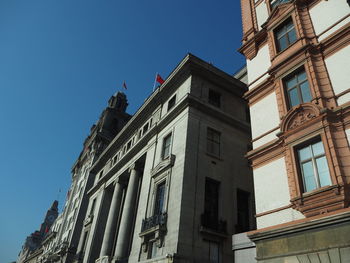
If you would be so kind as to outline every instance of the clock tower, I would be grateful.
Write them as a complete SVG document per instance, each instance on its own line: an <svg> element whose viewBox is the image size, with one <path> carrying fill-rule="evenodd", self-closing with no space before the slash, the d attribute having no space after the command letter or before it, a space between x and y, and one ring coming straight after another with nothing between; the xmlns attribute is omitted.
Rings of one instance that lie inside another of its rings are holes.
<svg viewBox="0 0 350 263"><path fill-rule="evenodd" d="M44 219L44 221L41 225L40 230L40 235L43 236L48 232L51 226L57 217L58 215L58 202L56 199L52 204L52 206L48 210Z"/></svg>

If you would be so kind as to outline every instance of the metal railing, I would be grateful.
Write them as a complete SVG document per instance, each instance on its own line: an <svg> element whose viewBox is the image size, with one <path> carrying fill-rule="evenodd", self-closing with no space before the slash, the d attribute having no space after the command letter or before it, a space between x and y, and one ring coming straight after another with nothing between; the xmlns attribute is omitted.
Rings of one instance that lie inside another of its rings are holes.
<svg viewBox="0 0 350 263"><path fill-rule="evenodd" d="M167 217L167 213L164 213L160 214L154 215L145 219L143 219L142 223L141 232L147 231L148 230L156 226L162 226L166 225Z"/></svg>
<svg viewBox="0 0 350 263"><path fill-rule="evenodd" d="M208 215L204 213L201 216L201 225L205 228L221 233L226 233L227 223L226 221L216 218L211 217Z"/></svg>

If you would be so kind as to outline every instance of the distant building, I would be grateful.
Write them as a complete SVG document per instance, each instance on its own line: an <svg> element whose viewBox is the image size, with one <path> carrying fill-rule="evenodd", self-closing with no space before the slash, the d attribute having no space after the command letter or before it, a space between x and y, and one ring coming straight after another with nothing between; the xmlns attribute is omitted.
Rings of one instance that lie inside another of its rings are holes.
<svg viewBox="0 0 350 263"><path fill-rule="evenodd" d="M349 148L350 136L350 69L349 65L350 51L350 13L349 0L330 0L326 1L314 0L241 0L243 31L243 43L240 49L247 59L248 89L244 96L249 102L251 118L253 149L246 154L253 166L255 194L257 230L247 233L250 240L245 236L233 236L233 245L235 252L242 260L237 262L262 262L266 263L279 262L350 262L350 152ZM256 260L250 256L256 244Z"/></svg>
<svg viewBox="0 0 350 263"><path fill-rule="evenodd" d="M125 112L128 105L126 96L123 92L118 92L108 100L108 106L104 110L96 124L92 126L90 134L84 142L83 149L72 169L72 183L67 195L67 199L62 213L51 230L50 235L43 244L43 253L40 258L40 263L53 262L59 262L61 263L72 262L76 252L83 225L83 221L86 215L88 200L87 191L92 186L96 175L90 172L91 167L112 140L125 125L131 116Z"/></svg>
<svg viewBox="0 0 350 263"><path fill-rule="evenodd" d="M17 263L31 262L34 257L35 261L36 259L41 252L40 249L42 242L45 238L47 235L49 231L51 226L57 217L58 215L58 201L54 201L51 207L47 212L45 216L44 220L40 227L40 230L35 231L31 235L27 237L17 260Z"/></svg>
<svg viewBox="0 0 350 263"><path fill-rule="evenodd" d="M230 236L235 233L254 229L253 186L251 170L244 156L250 143L250 128L246 114L246 104L242 97L247 87L238 80L194 56L190 54L184 58L160 87L156 89L98 158L91 168L90 173L94 175L94 183L88 191L89 203L84 221L80 221L83 227L75 261L87 263L100 262L231 262L233 258Z"/></svg>

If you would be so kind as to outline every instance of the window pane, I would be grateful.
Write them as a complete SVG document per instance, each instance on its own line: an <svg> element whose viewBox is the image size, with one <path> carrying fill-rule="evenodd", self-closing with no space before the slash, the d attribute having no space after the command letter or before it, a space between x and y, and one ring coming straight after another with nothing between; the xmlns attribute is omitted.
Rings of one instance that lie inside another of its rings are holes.
<svg viewBox="0 0 350 263"><path fill-rule="evenodd" d="M318 158L316 160L317 169L321 187L324 186L331 185L331 183L327 161L325 156Z"/></svg>
<svg viewBox="0 0 350 263"><path fill-rule="evenodd" d="M281 51L287 48L288 45L286 36L283 36L283 37L279 39L279 47L280 51Z"/></svg>
<svg viewBox="0 0 350 263"><path fill-rule="evenodd" d="M170 154L170 149L171 139L171 135L169 135L164 139L163 144L163 156L161 157L165 158L169 156Z"/></svg>
<svg viewBox="0 0 350 263"><path fill-rule="evenodd" d="M293 88L295 89L289 90L289 95L291 107L295 106L296 105L300 104L300 101L298 95L297 88Z"/></svg>
<svg viewBox="0 0 350 263"><path fill-rule="evenodd" d="M220 145L216 143L213 143L213 150L212 154L217 155L215 156L220 156Z"/></svg>
<svg viewBox="0 0 350 263"><path fill-rule="evenodd" d="M311 162L303 163L302 165L302 169L304 178L304 182L305 190L306 192L311 191L317 188L314 176L312 162L310 161Z"/></svg>
<svg viewBox="0 0 350 263"><path fill-rule="evenodd" d="M324 150L322 142L320 140L320 142L313 144L312 147L313 152L314 156L315 156L319 155L324 154Z"/></svg>
<svg viewBox="0 0 350 263"><path fill-rule="evenodd" d="M301 81L302 83L302 81L307 79L306 74L306 73L307 72L303 71L301 72L297 75L298 79L299 84Z"/></svg>
<svg viewBox="0 0 350 263"><path fill-rule="evenodd" d="M286 33L286 27L284 26L282 27L278 30L277 29L276 35L277 39L279 39L285 35Z"/></svg>
<svg viewBox="0 0 350 263"><path fill-rule="evenodd" d="M306 147L302 149L301 149L297 152L299 152L299 157L300 161L303 161L311 158L312 154L311 156L311 153L309 145L308 147Z"/></svg>
<svg viewBox="0 0 350 263"><path fill-rule="evenodd" d="M163 212L164 200L165 186L165 182L164 182L160 184L159 184L157 188L155 203L154 214L157 215L161 214Z"/></svg>
<svg viewBox="0 0 350 263"><path fill-rule="evenodd" d="M210 252L209 250L210 256L210 263L219 263L219 247L218 243L212 242L209 243L210 247Z"/></svg>
<svg viewBox="0 0 350 263"><path fill-rule="evenodd" d="M303 83L300 86L301 91L302 95L303 102L307 102L311 101L312 98L311 97L309 86L307 81Z"/></svg>
<svg viewBox="0 0 350 263"><path fill-rule="evenodd" d="M220 133L210 128L208 128L207 131L207 152L215 155L218 156L220 155Z"/></svg>
<svg viewBox="0 0 350 263"><path fill-rule="evenodd" d="M287 88L289 89L296 86L297 84L297 80L296 82L297 78L295 77L292 78L287 80L286 83Z"/></svg>
<svg viewBox="0 0 350 263"><path fill-rule="evenodd" d="M289 44L294 43L296 40L297 39L295 30L293 28L288 34L289 40Z"/></svg>

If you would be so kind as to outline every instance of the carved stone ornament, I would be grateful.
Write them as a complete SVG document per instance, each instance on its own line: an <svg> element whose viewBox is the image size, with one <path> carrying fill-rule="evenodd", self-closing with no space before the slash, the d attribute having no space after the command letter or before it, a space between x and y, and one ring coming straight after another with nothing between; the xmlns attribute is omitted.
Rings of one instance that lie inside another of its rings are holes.
<svg viewBox="0 0 350 263"><path fill-rule="evenodd" d="M315 105L311 103L304 103L306 104L301 104L291 110L283 119L281 125L281 129L282 133L292 130L315 118L320 115L320 109Z"/></svg>
<svg viewBox="0 0 350 263"><path fill-rule="evenodd" d="M155 167L151 170L151 176L154 177L155 177L166 170L173 166L175 162L175 155L171 154L169 157L164 160L163 160Z"/></svg>

